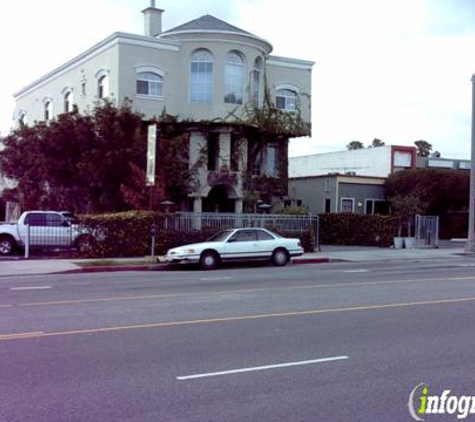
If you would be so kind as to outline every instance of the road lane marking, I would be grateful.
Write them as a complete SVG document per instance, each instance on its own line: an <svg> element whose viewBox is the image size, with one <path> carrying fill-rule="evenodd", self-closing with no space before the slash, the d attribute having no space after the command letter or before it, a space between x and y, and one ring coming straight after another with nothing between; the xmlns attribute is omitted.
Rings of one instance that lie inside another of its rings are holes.
<svg viewBox="0 0 475 422"><path fill-rule="evenodd" d="M232 279L232 277L226 276L221 277L217 276L219 277L212 277L200 278L200 281L212 281L227 280Z"/></svg>
<svg viewBox="0 0 475 422"><path fill-rule="evenodd" d="M340 283L313 285L297 285L273 287L233 290L209 291L164 294L150 295L113 297L55 301L49 301L20 303L16 306L24 306L28 307L41 306L53 306L107 302L137 300L148 300L190 296L197 295L221 295L251 293L258 293L275 291L315 289L338 287L357 287L399 284L406 284L422 282L450 282L448 281L460 282L475 281L475 276L469 276L465 277L435 278L383 281ZM4 305L13 306L9 304Z"/></svg>
<svg viewBox="0 0 475 422"><path fill-rule="evenodd" d="M377 305L358 306L337 308L317 309L302 311L285 312L261 314L235 316L216 318L163 322L145 324L122 326L73 330L56 332L22 333L0 336L0 341L5 340L11 340L23 338L37 338L70 335L102 333L141 329L158 328L165 328L196 325L200 325L227 322L290 317L317 315L336 313L377 310L421 306L438 305L471 302L475 302L475 297L466 297L468 298L447 299L428 301L408 302Z"/></svg>
<svg viewBox="0 0 475 422"><path fill-rule="evenodd" d="M177 376L176 379L181 381L188 380L218 376L236 374L241 373L261 371L266 370L283 368L306 365L336 361L349 359L349 356L336 356L338 357L333 357L310 360L296 362L292 362L276 364L254 367L235 369L216 372L183 376Z"/></svg>
<svg viewBox="0 0 475 422"><path fill-rule="evenodd" d="M371 270L365 269L357 269L353 270L348 270L342 271L345 273L366 273L370 271Z"/></svg>
<svg viewBox="0 0 475 422"><path fill-rule="evenodd" d="M44 290L53 288L50 286L25 286L23 287L10 287L10 290L14 291L33 290Z"/></svg>
<svg viewBox="0 0 475 422"><path fill-rule="evenodd" d="M41 331L36 331L38 332L19 333L13 334L6 334L0 335L0 341L5 340L11 340L23 338L28 338L37 337L45 333Z"/></svg>

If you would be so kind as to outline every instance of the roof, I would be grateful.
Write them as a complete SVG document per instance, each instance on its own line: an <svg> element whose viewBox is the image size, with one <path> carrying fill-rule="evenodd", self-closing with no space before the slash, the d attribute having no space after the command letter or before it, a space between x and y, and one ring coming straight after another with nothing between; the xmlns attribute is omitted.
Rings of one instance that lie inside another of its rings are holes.
<svg viewBox="0 0 475 422"><path fill-rule="evenodd" d="M186 31L194 31L196 30L232 32L237 33L249 35L254 35L250 33L227 23L211 15L207 14L200 17L200 18L193 20L181 25L163 32L163 34L179 32Z"/></svg>

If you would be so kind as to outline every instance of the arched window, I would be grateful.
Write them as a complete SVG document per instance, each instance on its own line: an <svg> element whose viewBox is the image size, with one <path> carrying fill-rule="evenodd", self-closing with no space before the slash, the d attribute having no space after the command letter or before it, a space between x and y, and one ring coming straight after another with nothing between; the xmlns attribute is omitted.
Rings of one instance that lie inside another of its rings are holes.
<svg viewBox="0 0 475 422"><path fill-rule="evenodd" d="M289 89L278 89L276 92L276 105L278 109L286 110L291 111L295 111L297 108L297 100L298 96L296 91Z"/></svg>
<svg viewBox="0 0 475 422"><path fill-rule="evenodd" d="M257 57L254 62L254 68L251 75L252 97L253 105L258 108L260 104L260 85L262 66L262 61L261 57Z"/></svg>
<svg viewBox="0 0 475 422"><path fill-rule="evenodd" d="M44 119L45 121L49 121L52 117L52 101L50 100L46 100L44 103Z"/></svg>
<svg viewBox="0 0 475 422"><path fill-rule="evenodd" d="M231 52L226 56L225 67L225 88L224 103L243 104L244 75L244 62L241 56L236 52Z"/></svg>
<svg viewBox="0 0 475 422"><path fill-rule="evenodd" d="M152 72L142 72L137 74L137 94L141 95L154 96L163 96L163 80L162 76Z"/></svg>
<svg viewBox="0 0 475 422"><path fill-rule="evenodd" d="M212 55L208 50L200 49L194 52L191 59L190 68L190 101L193 103L211 103L213 96L213 64L214 60Z"/></svg>
<svg viewBox="0 0 475 422"><path fill-rule="evenodd" d="M73 94L71 90L69 90L64 93L64 112L67 113L72 111L73 99Z"/></svg>
<svg viewBox="0 0 475 422"><path fill-rule="evenodd" d="M109 78L107 74L104 74L98 78L98 98L105 98L109 96Z"/></svg>

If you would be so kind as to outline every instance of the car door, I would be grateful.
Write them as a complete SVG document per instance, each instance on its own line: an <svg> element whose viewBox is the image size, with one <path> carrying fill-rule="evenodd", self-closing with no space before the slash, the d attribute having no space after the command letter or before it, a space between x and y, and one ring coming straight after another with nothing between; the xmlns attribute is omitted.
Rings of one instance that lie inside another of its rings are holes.
<svg viewBox="0 0 475 422"><path fill-rule="evenodd" d="M264 230L256 229L257 242L256 245L256 253L258 253L260 257L268 257L270 258L276 246L276 240L271 234Z"/></svg>
<svg viewBox="0 0 475 422"><path fill-rule="evenodd" d="M236 260L248 258L252 258L256 256L257 240L256 234L255 230L242 229L235 232L227 241L224 246L224 250L222 255L222 259L227 260Z"/></svg>

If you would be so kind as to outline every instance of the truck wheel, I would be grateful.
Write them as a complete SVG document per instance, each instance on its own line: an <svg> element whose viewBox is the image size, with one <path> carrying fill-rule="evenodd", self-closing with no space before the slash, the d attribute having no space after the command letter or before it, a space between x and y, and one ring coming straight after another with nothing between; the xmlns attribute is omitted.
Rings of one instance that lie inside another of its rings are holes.
<svg viewBox="0 0 475 422"><path fill-rule="evenodd" d="M4 237L0 237L0 255L4 255L4 256L12 254L12 253L16 246L16 243L14 239L9 236L2 236Z"/></svg>

